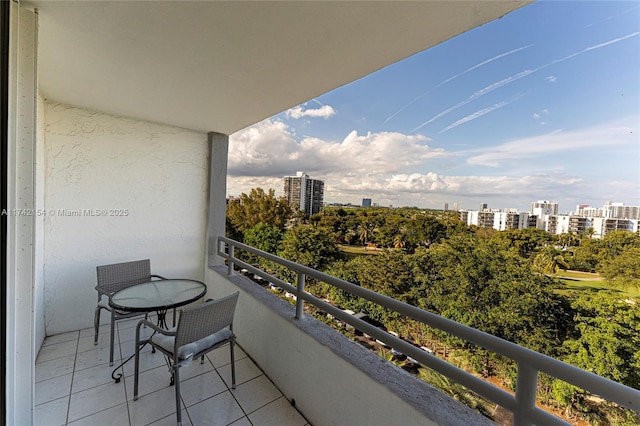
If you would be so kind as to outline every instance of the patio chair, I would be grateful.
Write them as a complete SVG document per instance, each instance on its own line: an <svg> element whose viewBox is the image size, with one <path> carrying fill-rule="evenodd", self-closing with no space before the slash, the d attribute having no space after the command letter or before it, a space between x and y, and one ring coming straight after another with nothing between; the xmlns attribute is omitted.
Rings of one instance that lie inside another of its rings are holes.
<svg viewBox="0 0 640 426"><path fill-rule="evenodd" d="M182 309L177 326L169 330L165 330L146 320L142 320L137 324L136 335L134 382L134 400L138 400L138 385L140 350L142 346L148 343L154 348L162 352L167 358L172 375L170 384L175 386L177 424L181 426L181 410L179 369L195 359L200 358L203 364L205 354L229 342L230 349L232 382L232 388L235 389L235 373L234 350L235 336L232 330L232 324L239 291L225 297ZM140 329L141 325L146 325L155 331L151 338L140 340Z"/></svg>
<svg viewBox="0 0 640 426"><path fill-rule="evenodd" d="M95 346L98 342L101 309L105 309L111 313L110 332L110 349L109 366L113 365L115 321L145 314L145 320L148 316L148 313L114 310L109 304L109 299L115 292L131 286L156 279L165 279L163 276L150 274L150 259L140 260L107 265L97 266L97 285L95 288L98 293L98 302L95 310L94 321L95 334L94 341Z"/></svg>

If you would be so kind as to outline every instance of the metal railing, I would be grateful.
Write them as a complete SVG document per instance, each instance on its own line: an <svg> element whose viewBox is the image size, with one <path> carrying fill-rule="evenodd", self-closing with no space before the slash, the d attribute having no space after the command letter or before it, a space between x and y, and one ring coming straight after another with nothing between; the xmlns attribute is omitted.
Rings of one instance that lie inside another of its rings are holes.
<svg viewBox="0 0 640 426"><path fill-rule="evenodd" d="M483 397L513 412L515 426L539 424L550 425L568 425L565 421L536 406L538 373L542 372L588 391L599 397L640 413L640 391L589 372L497 337L337 278L225 237L219 237L217 254L227 260L228 273L233 275L235 264L279 287L296 295L296 319L304 316L304 303L307 302L410 357L462 385ZM515 361L517 365L517 378L515 395L489 383L431 354L312 295L304 290L306 277L312 277L318 281L329 284L434 328L438 329ZM240 249L281 265L297 273L297 287L259 269L235 257L235 248Z"/></svg>

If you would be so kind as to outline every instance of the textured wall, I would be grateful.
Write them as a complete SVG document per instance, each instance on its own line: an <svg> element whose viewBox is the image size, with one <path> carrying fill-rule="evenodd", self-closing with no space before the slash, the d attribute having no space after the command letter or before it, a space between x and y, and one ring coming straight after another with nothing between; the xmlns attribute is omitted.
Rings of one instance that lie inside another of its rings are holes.
<svg viewBox="0 0 640 426"><path fill-rule="evenodd" d="M152 273L173 277L202 279L205 259L205 242L208 178L208 147L206 134L110 115L45 101L45 161L44 282L45 328L48 335L92 326L97 294L95 290L97 265L147 258L151 259ZM103 323L107 324L108 316L103 315Z"/></svg>

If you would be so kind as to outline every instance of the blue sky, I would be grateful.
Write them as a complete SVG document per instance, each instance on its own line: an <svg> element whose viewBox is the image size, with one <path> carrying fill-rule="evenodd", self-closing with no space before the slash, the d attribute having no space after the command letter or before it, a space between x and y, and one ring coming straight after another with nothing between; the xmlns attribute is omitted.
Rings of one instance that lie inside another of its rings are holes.
<svg viewBox="0 0 640 426"><path fill-rule="evenodd" d="M381 205L443 208L444 203L464 209L477 209L483 202L494 208L517 208L527 211L531 201L548 200L560 203L560 212L572 211L578 203L601 207L606 200L640 206L640 2L584 1L538 1L508 15L254 125L230 136L228 195L238 195L254 187L273 188L279 196L283 191L282 177L304 169L311 177L325 180L325 201L359 204L363 197Z"/></svg>

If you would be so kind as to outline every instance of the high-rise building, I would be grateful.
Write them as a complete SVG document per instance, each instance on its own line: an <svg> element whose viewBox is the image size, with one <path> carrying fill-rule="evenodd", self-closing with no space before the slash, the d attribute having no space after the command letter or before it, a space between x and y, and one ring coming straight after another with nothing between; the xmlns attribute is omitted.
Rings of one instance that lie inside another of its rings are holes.
<svg viewBox="0 0 640 426"><path fill-rule="evenodd" d="M363 198L362 201L362 207L371 207L372 203L372 200L369 198Z"/></svg>
<svg viewBox="0 0 640 426"><path fill-rule="evenodd" d="M605 218L628 219L640 219L640 206L625 206L624 203L620 203L607 201L603 208L604 216Z"/></svg>
<svg viewBox="0 0 640 426"><path fill-rule="evenodd" d="M284 176L284 192L287 200L292 209L305 211L308 216L319 212L323 206L324 184L323 180L312 179L304 172L300 171L294 176Z"/></svg>
<svg viewBox="0 0 640 426"><path fill-rule="evenodd" d="M530 213L538 216L545 215L558 215L558 203L554 203L549 201L543 200L539 200L539 201L531 203Z"/></svg>

